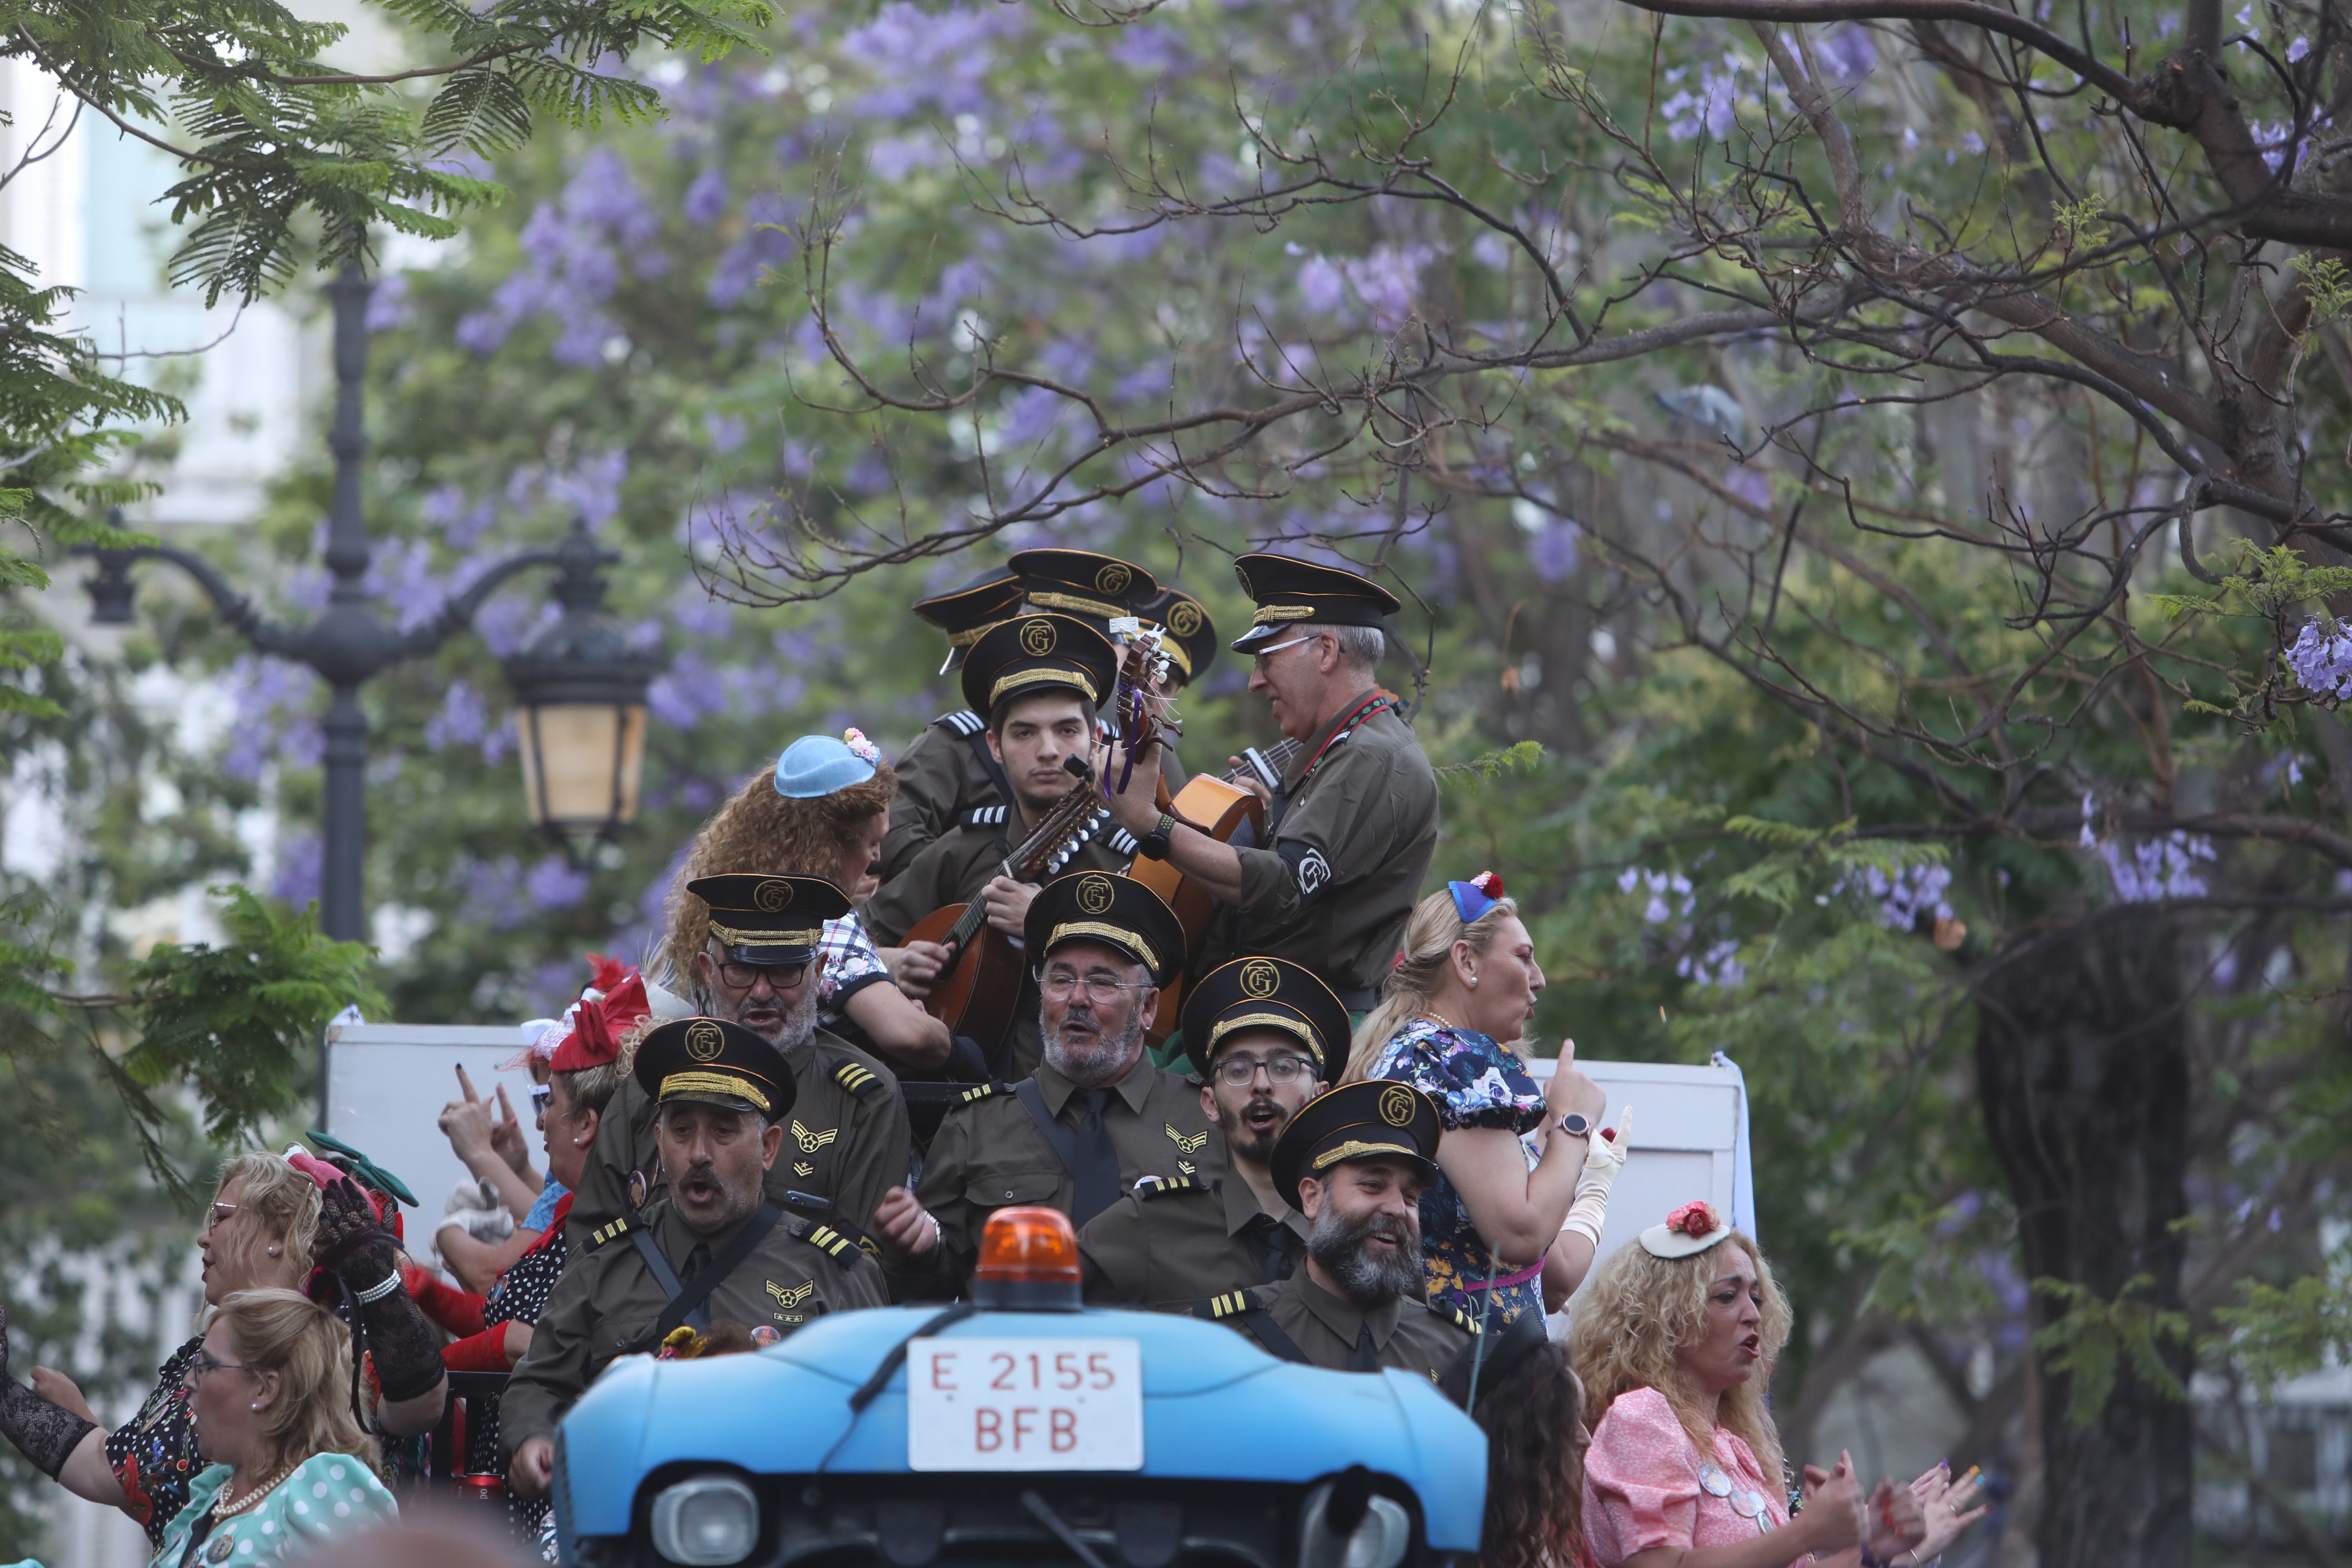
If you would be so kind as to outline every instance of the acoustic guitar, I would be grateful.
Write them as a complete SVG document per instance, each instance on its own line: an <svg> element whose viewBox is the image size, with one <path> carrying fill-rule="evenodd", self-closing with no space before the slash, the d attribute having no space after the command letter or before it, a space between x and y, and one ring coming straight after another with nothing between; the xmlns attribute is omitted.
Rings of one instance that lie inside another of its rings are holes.
<svg viewBox="0 0 2352 1568"><path fill-rule="evenodd" d="M986 921L985 902L948 904L920 920L906 933L905 942L933 942L950 950L951 957L923 1004L927 1011L948 1025L952 1034L968 1037L980 1047L993 1070L998 1064L1002 1045L1015 1017L1026 966L1025 954ZM1087 763L1074 756L1064 763L1079 781L1049 809L1036 829L999 863L999 874L1018 881L1037 881L1055 874L1109 816Z"/></svg>

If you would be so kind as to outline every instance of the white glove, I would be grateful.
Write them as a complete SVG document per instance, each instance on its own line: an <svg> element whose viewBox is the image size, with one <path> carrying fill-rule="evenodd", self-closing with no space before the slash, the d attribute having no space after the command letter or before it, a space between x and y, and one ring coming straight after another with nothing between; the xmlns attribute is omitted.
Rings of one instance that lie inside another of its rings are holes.
<svg viewBox="0 0 2352 1568"><path fill-rule="evenodd" d="M1597 1252L1605 1218L1610 1190L1623 1166L1630 1140L1630 1105L1620 1110L1614 1142L1605 1136L1597 1125L1588 1134L1588 1154L1573 1200L1562 1226L1562 1234L1572 1232L1588 1238Z"/></svg>
<svg viewBox="0 0 2352 1568"><path fill-rule="evenodd" d="M470 1179L457 1183L446 1205L443 1226L458 1226L477 1241L494 1246L508 1239L514 1231L514 1220L488 1184Z"/></svg>

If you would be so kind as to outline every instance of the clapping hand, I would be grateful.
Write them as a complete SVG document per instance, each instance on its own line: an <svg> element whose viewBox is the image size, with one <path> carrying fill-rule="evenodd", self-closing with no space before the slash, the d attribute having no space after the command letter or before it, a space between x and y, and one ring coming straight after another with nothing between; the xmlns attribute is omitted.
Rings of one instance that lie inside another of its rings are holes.
<svg viewBox="0 0 2352 1568"><path fill-rule="evenodd" d="M1920 1507L1926 1526L1926 1537L1913 1549L1921 1563L1945 1552L1957 1538L1986 1513L1990 1505L1977 1501L1984 1494L1979 1472L1973 1468L1957 1480L1951 1479L1948 1461L1942 1461L1911 1483L1909 1490Z"/></svg>

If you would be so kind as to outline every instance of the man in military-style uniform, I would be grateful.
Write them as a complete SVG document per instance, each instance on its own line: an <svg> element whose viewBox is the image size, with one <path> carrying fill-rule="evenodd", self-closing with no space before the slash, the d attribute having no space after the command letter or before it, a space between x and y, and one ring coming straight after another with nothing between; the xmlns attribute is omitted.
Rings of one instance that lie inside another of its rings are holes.
<svg viewBox="0 0 2352 1568"><path fill-rule="evenodd" d="M1440 805L1434 773L1417 740L1373 679L1384 644L1383 617L1401 606L1394 595L1353 572L1259 553L1239 557L1235 570L1258 607L1252 627L1231 646L1255 659L1250 688L1265 693L1281 731L1301 746L1268 802L1271 837L1266 847L1235 847L1160 813L1150 752L1111 803L1118 822L1139 840L1140 853L1170 861L1234 910L1228 936L1212 944L1222 952L1286 957L1328 979L1351 1011L1366 1010L1394 955L1433 849Z"/></svg>
<svg viewBox="0 0 2352 1568"><path fill-rule="evenodd" d="M1057 614L1025 615L991 628L970 650L961 677L968 701L990 716L987 742L1010 775L1014 805L974 811L926 847L866 904L865 924L879 946L908 946L907 985L920 990L952 959L944 949L929 942L907 943L907 933L923 918L950 904L984 903L994 929L1017 940L1036 884L1004 877L1003 864L1081 780L1067 768L1073 760L1092 768L1099 759L1094 722L1098 705L1115 690L1118 657L1108 640L1078 619ZM1092 868L1124 872L1136 846L1098 807L1059 850L1059 869ZM1028 1026L1014 1028L1009 1048L992 1038L978 1042L1005 1077L1024 1077L1034 1066L1037 1049L1034 1009L1024 1005Z"/></svg>
<svg viewBox="0 0 2352 1568"><path fill-rule="evenodd" d="M824 922L847 913L851 906L842 890L827 879L810 876L740 873L697 879L687 889L709 904L710 941L694 961L697 1005L702 1010L749 1029L782 1055L795 1087L796 1109L783 1120L783 1148L765 1174L767 1199L781 1207L827 1220L854 1239L866 1241L875 1207L887 1191L907 1180L910 1136L906 1103L894 1074L879 1059L817 1026L817 960ZM605 1113L573 1203L569 1235L576 1260L589 1234L645 1205L655 1181L655 1105L632 1079L625 1079Z"/></svg>
<svg viewBox="0 0 2352 1568"><path fill-rule="evenodd" d="M1193 1175L1219 1167L1223 1155L1200 1097L1183 1079L1153 1067L1143 1045L1166 979L1181 971L1185 958L1182 931L1171 910L1148 888L1121 876L1091 870L1062 877L1041 890L1028 907L1024 940L1041 971L1042 1058L1034 1076L1021 1082L979 1085L948 1113L927 1154L919 1193L893 1192L876 1216L898 1297L955 1296L971 1272L985 1222L999 1207L1049 1204L1083 1226L1145 1177Z"/></svg>
<svg viewBox="0 0 2352 1568"><path fill-rule="evenodd" d="M668 1187L645 1212L600 1226L577 1266L567 1269L538 1319L529 1350L512 1374L501 1405L499 1433L511 1486L526 1498L544 1495L551 1479L555 1426L598 1374L618 1355L654 1351L681 1325L700 1331L723 1319L749 1327L756 1342L772 1343L823 1313L886 1304L887 1284L878 1266L850 1240L823 1223L783 1213L762 1198L763 1170L786 1157L786 1125L796 1110L794 1076L768 1039L733 1022L698 1016L658 1026L640 1042L631 1079L656 1111L656 1146Z"/></svg>
<svg viewBox="0 0 2352 1568"><path fill-rule="evenodd" d="M1224 1171L1138 1183L1131 1194L1085 1226L1078 1239L1087 1301L1188 1310L1203 1296L1288 1279L1305 1252L1308 1224L1276 1190L1270 1160L1277 1140L1296 1111L1322 1091L1332 1061L1344 1062L1349 1038L1349 1014L1321 980L1285 960L1255 958L1234 961L1203 977L1186 994L1182 1035L1192 1070L1202 1079L1202 1106L1221 1129L1227 1156Z"/></svg>
<svg viewBox="0 0 2352 1568"><path fill-rule="evenodd" d="M1438 1380L1480 1326L1453 1307L1425 1303L1418 1208L1421 1187L1437 1173L1433 1159L1442 1128L1436 1105L1419 1090L1393 1081L1365 1080L1334 1089L1301 1108L1276 1142L1272 1162L1276 1186L1310 1222L1306 1266L1286 1281L1214 1296L1195 1310L1245 1331L1273 1355L1335 1371L1405 1370Z"/></svg>
<svg viewBox="0 0 2352 1568"><path fill-rule="evenodd" d="M1007 564L1024 582L1025 611L1049 611L1072 616L1102 632L1123 654L1132 620L1139 630L1145 622L1160 625L1146 607L1162 602L1164 593L1150 572L1135 563L1091 551L1041 547L1015 552ZM1162 770L1171 790L1181 786L1185 774L1173 759L1172 751ZM1184 668L1190 656L1163 644L1172 673ZM1106 701L1101 718L1106 735L1116 722Z"/></svg>
<svg viewBox="0 0 2352 1568"><path fill-rule="evenodd" d="M986 714L967 708L939 716L924 728L894 765L899 784L890 805L887 826L879 855L878 875L887 882L903 869L925 846L951 828L964 811L1004 804L1009 795L1003 771L988 747ZM961 668L969 649L987 629L1018 613L1024 590L1021 580L1006 567L985 571L951 591L915 602L913 614L945 632L950 648L940 674Z"/></svg>

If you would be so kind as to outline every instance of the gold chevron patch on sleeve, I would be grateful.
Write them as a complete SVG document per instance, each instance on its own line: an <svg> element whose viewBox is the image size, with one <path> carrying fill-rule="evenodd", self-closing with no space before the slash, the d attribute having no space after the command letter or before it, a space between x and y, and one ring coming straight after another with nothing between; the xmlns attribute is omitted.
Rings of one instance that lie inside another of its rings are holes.
<svg viewBox="0 0 2352 1568"><path fill-rule="evenodd" d="M838 1128L814 1132L796 1119L791 1122L791 1131L801 1151L805 1153L814 1154L835 1142L838 1135Z"/></svg>
<svg viewBox="0 0 2352 1568"><path fill-rule="evenodd" d="M771 1280L765 1281L765 1289L782 1309L788 1311L799 1308L813 1295L815 1288L814 1281L811 1279L788 1289Z"/></svg>
<svg viewBox="0 0 2352 1568"><path fill-rule="evenodd" d="M1177 1131L1172 1125L1163 1124L1166 1134L1175 1145L1179 1152L1187 1153L1198 1152L1205 1144L1209 1135L1206 1131L1188 1138Z"/></svg>

